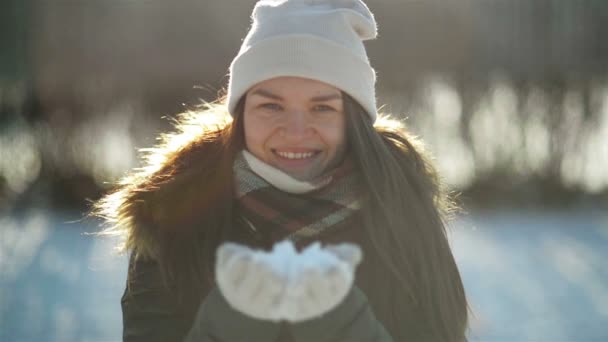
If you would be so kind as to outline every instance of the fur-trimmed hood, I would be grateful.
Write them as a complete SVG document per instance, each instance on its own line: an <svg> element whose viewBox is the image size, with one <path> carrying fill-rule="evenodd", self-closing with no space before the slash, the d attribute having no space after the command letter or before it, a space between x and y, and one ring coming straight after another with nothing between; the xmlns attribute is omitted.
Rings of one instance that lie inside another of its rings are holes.
<svg viewBox="0 0 608 342"><path fill-rule="evenodd" d="M177 132L161 135L159 144L155 148L142 149L144 165L121 180L117 188L94 204L93 215L103 217L109 226L100 234L107 235L120 235L124 240L120 247L122 251L134 251L143 256L156 258L160 252L160 239L179 234L186 234L208 210L217 210L226 195L226 182L210 182L211 179L217 179L217 173L225 151L224 143L231 119L223 105L215 104L206 104L203 112L190 112L182 114L173 122Z"/></svg>

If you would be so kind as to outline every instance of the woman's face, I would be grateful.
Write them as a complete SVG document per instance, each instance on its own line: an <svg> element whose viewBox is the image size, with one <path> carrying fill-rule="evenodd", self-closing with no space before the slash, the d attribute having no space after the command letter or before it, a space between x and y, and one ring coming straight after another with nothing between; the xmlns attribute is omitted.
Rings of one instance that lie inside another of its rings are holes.
<svg viewBox="0 0 608 342"><path fill-rule="evenodd" d="M318 176L338 165L344 156L346 147L345 128L345 118L342 95L339 89L322 82L298 77L278 77L258 83L245 94L244 121L245 141L247 149L259 159L301 180L308 180Z"/></svg>

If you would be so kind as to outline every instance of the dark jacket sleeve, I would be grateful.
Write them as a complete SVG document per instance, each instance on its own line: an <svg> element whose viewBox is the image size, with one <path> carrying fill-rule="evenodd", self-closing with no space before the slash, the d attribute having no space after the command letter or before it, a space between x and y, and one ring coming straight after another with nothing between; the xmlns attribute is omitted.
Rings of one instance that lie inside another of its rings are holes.
<svg viewBox="0 0 608 342"><path fill-rule="evenodd" d="M281 324L276 322L260 320L249 317L232 308L222 295L218 288L213 288L201 305L194 321L192 328L189 333L184 342L239 342L264 341L271 342L277 340L281 331Z"/></svg>
<svg viewBox="0 0 608 342"><path fill-rule="evenodd" d="M321 342L341 342L354 341L377 342L390 342L394 341L381 322L377 320L364 293L358 287L354 286L342 303L332 310L320 317L305 321L293 324L291 330L293 337L296 342L306 342L310 341Z"/></svg>
<svg viewBox="0 0 608 342"><path fill-rule="evenodd" d="M183 342L220 342L271 341L320 342L350 342L354 341L377 342L392 342L393 340L382 324L377 320L370 307L366 297L360 289L354 287L342 303L332 311L318 318L294 324L283 324L251 318L231 308L218 289L213 289L200 307L191 331ZM282 329L287 327L288 331Z"/></svg>
<svg viewBox="0 0 608 342"><path fill-rule="evenodd" d="M175 296L167 289L162 280L158 263L152 260L135 259L132 255L129 262L129 268L126 288L121 301L123 316L123 342L156 341L230 342L245 341L275 341L279 335L281 325L277 323L253 319L231 308L217 288L212 289L201 303L195 316L187 313L178 304Z"/></svg>
<svg viewBox="0 0 608 342"><path fill-rule="evenodd" d="M121 300L123 316L123 340L127 342L146 341L180 341L190 329L191 319L179 307L174 295L167 289L162 280L158 263L152 260L137 259L132 255L129 262L129 269L127 279L127 286Z"/></svg>

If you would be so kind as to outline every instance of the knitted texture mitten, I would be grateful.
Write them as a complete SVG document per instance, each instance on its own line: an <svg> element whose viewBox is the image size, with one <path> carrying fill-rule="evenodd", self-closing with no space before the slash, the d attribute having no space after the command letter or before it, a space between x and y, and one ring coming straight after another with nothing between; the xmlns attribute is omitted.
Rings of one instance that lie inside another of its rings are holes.
<svg viewBox="0 0 608 342"><path fill-rule="evenodd" d="M228 303L235 309L249 316L264 320L298 322L318 317L331 310L343 301L353 284L355 268L360 262L362 257L361 250L357 245L346 243L321 247L319 243L314 243L299 253L290 241L284 241L275 245L271 252L251 249L245 246L232 243L226 243L220 246L217 253L216 274L218 287Z"/></svg>

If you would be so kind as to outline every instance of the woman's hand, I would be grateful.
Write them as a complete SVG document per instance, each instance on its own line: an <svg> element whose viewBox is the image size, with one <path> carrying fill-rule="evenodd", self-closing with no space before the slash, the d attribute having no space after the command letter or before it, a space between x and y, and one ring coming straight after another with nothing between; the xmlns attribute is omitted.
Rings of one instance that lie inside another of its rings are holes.
<svg viewBox="0 0 608 342"><path fill-rule="evenodd" d="M298 254L291 242L285 241L275 245L271 252L257 251L244 246L232 243L223 244L218 250L216 268L218 287L229 304L237 310L252 317L264 320L298 322L318 317L330 311L343 301L353 285L355 268L360 262L362 257L360 248L353 244L342 244L322 247L317 243L311 245Z"/></svg>
<svg viewBox="0 0 608 342"><path fill-rule="evenodd" d="M217 254L216 273L217 284L224 297L233 308L249 316L259 319L277 321L281 319L278 313L279 305L286 291L287 284L283 278L282 273L270 266L268 258L244 246L232 243L225 243L219 247Z"/></svg>

